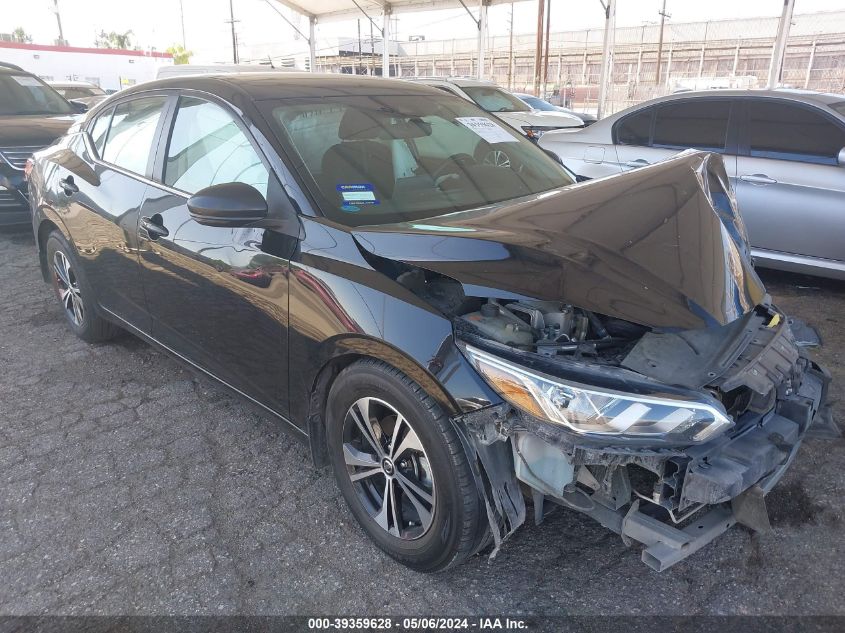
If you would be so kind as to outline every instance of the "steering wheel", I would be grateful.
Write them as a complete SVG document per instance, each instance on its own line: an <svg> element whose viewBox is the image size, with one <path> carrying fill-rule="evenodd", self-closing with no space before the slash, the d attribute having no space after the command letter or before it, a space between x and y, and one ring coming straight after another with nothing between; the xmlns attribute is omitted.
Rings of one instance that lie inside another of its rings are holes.
<svg viewBox="0 0 845 633"><path fill-rule="evenodd" d="M437 181L441 177L447 174L457 174L460 169L466 166L471 166L477 164L477 161L471 155L464 153L450 155L443 163L432 175L433 180Z"/></svg>

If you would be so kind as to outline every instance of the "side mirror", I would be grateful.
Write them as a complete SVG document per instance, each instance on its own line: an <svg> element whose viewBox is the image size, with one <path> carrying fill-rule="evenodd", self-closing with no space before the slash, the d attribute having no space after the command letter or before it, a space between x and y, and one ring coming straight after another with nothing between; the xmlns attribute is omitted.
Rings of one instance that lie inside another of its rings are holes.
<svg viewBox="0 0 845 633"><path fill-rule="evenodd" d="M189 198L187 205L190 213L194 220L203 225L219 227L239 227L263 220L268 214L267 202L259 191L250 185L236 182L215 185L202 189Z"/></svg>
<svg viewBox="0 0 845 633"><path fill-rule="evenodd" d="M89 108L87 104L80 101L74 100L70 100L69 102L73 108L75 112L79 113L83 113L87 112Z"/></svg>
<svg viewBox="0 0 845 633"><path fill-rule="evenodd" d="M837 161L839 166L841 167L845 167L845 147L844 147L838 152Z"/></svg>

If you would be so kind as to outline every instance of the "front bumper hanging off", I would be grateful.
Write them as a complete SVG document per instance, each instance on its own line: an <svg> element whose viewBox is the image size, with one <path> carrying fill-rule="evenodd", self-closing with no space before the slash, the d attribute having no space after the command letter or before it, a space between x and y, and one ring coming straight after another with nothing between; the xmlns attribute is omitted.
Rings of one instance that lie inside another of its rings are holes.
<svg viewBox="0 0 845 633"><path fill-rule="evenodd" d="M620 535L627 545L638 542L644 545L642 561L654 570L662 571L696 552L738 522L758 531L769 529L764 497L780 480L796 455L806 433L824 403L830 377L826 370L806 359L799 388L779 395L773 408L732 436L726 436L717 441L687 449L670 479L678 484L674 494L676 511L681 513L680 519L668 512L675 523L657 518L668 513L654 512L657 501L633 493L624 464L665 463L673 458L604 455L607 465L597 469L605 474L603 482L597 479L579 460L560 449L561 459L568 459L573 481L557 488L539 473L540 481L529 477L535 510L535 521L541 521L551 502L580 511ZM457 420L470 450L474 452L481 483L496 544L494 555L502 542L525 520L525 502L519 491L520 480L526 484L526 476L516 477L520 467L537 469L542 460L533 461L515 448L520 434L518 422L509 428L507 420L512 411L506 405L466 415Z"/></svg>

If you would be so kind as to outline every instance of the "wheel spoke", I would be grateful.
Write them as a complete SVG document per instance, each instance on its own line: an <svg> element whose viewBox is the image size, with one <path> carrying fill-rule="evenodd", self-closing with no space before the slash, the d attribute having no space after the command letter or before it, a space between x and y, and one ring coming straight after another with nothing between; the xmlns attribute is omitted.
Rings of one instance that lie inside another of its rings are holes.
<svg viewBox="0 0 845 633"><path fill-rule="evenodd" d="M75 294L71 294L72 300L73 312L78 326L82 324L83 318L83 309L81 301Z"/></svg>
<svg viewBox="0 0 845 633"><path fill-rule="evenodd" d="M378 474L383 474L383 470L379 467L363 470L359 471L353 474L350 474L350 478L353 482L362 480Z"/></svg>
<svg viewBox="0 0 845 633"><path fill-rule="evenodd" d="M349 444L344 444L343 447L344 457L345 463L349 466L362 467L367 468L380 467L379 461L377 457L358 450Z"/></svg>
<svg viewBox="0 0 845 633"><path fill-rule="evenodd" d="M369 415L369 398L362 398L355 403L349 410L349 414L351 414L360 432L372 447L378 457L384 457L384 452L373 431Z"/></svg>
<svg viewBox="0 0 845 633"><path fill-rule="evenodd" d="M62 303L66 310L72 310L73 295L70 289L64 288L59 288L60 295L60 299Z"/></svg>
<svg viewBox="0 0 845 633"><path fill-rule="evenodd" d="M71 285L69 277L67 273L66 265L66 261L63 255L56 251L54 258L54 270L59 280L63 283L65 287L69 288Z"/></svg>
<svg viewBox="0 0 845 633"><path fill-rule="evenodd" d="M433 508L432 497L409 480L397 472L395 481L397 481L407 497L411 501L417 512L423 527L427 528L431 521L431 513L430 508ZM425 507L416 494L418 494L429 503L429 508Z"/></svg>
<svg viewBox="0 0 845 633"><path fill-rule="evenodd" d="M401 473L397 471L395 476L404 490L409 494L408 490L413 491L414 494L426 502L430 507L433 503L433 497L418 484Z"/></svg>
<svg viewBox="0 0 845 633"><path fill-rule="evenodd" d="M396 486L396 480L392 478L389 482L390 487L389 490L389 498L391 509L391 514L393 522L393 528L390 532L396 536L401 536L401 530L404 524L400 521L399 514L399 504L397 503Z"/></svg>
<svg viewBox="0 0 845 633"><path fill-rule="evenodd" d="M424 453L423 447L416 433L406 421L404 425L407 427L407 432L399 445L400 446L391 445L391 458L396 462L404 452L408 450L412 450Z"/></svg>
<svg viewBox="0 0 845 633"><path fill-rule="evenodd" d="M388 502L390 497L391 485L391 479L386 477L382 499L382 504L380 509L374 518L374 519L379 526L386 531L390 532L389 523L389 514Z"/></svg>

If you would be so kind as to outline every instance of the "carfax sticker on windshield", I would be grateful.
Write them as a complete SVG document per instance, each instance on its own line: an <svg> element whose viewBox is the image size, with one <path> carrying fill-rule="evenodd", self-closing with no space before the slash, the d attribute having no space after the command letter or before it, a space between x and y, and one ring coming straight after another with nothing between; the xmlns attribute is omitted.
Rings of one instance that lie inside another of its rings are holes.
<svg viewBox="0 0 845 633"><path fill-rule="evenodd" d="M518 139L492 120L485 117L456 117L456 120L480 136L489 143L518 142Z"/></svg>
<svg viewBox="0 0 845 633"><path fill-rule="evenodd" d="M336 189L341 195L344 204L341 208L346 211L345 207L352 207L356 205L377 205L381 202L376 198L373 185L369 183L356 183L352 184L340 184L336 185Z"/></svg>

